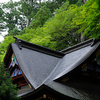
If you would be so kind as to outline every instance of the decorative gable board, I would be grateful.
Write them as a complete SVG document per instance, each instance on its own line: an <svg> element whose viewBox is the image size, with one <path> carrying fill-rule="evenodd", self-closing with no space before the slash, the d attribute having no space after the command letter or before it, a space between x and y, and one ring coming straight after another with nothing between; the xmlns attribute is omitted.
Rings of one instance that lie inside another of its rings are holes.
<svg viewBox="0 0 100 100"><path fill-rule="evenodd" d="M14 54L13 52L10 62L11 60L9 67L8 68L10 72L11 76L12 77L16 77L22 74L22 72L19 67Z"/></svg>

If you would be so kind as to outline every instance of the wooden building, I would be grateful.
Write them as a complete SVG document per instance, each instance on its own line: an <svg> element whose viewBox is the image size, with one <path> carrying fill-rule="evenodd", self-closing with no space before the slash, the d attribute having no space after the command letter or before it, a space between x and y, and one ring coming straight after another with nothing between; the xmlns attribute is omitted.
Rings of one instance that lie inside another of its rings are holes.
<svg viewBox="0 0 100 100"><path fill-rule="evenodd" d="M64 50L60 51L61 52L56 51L37 45L28 42L17 38L15 38L15 43L10 43L4 60L6 66L9 70L13 81L13 84L17 84L17 88L20 88L18 96L23 100L74 100L100 100L100 49L100 41L92 39L81 43Z"/></svg>

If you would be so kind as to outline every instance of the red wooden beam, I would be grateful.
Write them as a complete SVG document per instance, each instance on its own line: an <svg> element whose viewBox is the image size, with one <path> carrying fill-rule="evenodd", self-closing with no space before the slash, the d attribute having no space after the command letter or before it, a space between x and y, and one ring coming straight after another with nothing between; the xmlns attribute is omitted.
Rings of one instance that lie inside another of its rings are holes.
<svg viewBox="0 0 100 100"><path fill-rule="evenodd" d="M21 75L19 75L14 77L13 76L11 80L13 80L17 79L24 76L23 75L22 73Z"/></svg>

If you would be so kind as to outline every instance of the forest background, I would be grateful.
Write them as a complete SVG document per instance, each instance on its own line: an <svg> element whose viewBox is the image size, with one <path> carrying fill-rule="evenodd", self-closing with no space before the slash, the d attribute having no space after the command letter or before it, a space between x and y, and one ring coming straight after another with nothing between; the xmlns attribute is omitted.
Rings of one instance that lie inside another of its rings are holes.
<svg viewBox="0 0 100 100"><path fill-rule="evenodd" d="M46 1L38 0L21 0L17 2L13 2L13 0L11 0L7 3L1 3L0 6L0 29L1 35L3 31L8 30L8 33L5 37L4 35L4 39L1 43L0 41L0 62L4 61L3 60L9 44L12 43L14 43L14 39L13 36L15 36L26 41L43 46L47 47L51 49L57 50L59 51L68 47L76 44L90 38L99 38L100 34L99 32L100 30L100 0L55 0L49 1L51 0Z"/></svg>

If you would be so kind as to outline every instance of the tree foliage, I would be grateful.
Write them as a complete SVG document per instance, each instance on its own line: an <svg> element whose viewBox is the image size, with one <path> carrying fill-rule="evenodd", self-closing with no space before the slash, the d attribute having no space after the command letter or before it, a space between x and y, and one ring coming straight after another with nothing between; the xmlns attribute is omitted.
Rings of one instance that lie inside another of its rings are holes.
<svg viewBox="0 0 100 100"><path fill-rule="evenodd" d="M3 33L3 29L5 29L5 24L3 20L3 16L4 12L1 7L1 4L0 7L0 35L2 31Z"/></svg>
<svg viewBox="0 0 100 100"><path fill-rule="evenodd" d="M83 5L85 6L78 7L77 10L78 11L75 15L75 18L73 18L73 23L77 25L78 26L80 26L80 30L79 28L78 33L83 32L83 35L90 36L91 38L95 37L93 38L99 38L100 34L99 31L100 33L100 1L98 0L93 1L95 0L90 0L85 4Z"/></svg>
<svg viewBox="0 0 100 100"><path fill-rule="evenodd" d="M21 31L24 27L24 22L25 20L22 16L21 12L18 11L18 6L20 5L16 2L14 2L11 0L7 3L5 4L3 4L3 8L2 8L5 13L3 15L3 20L6 24L6 28L10 29L9 30L9 31L15 29L13 28L18 27Z"/></svg>
<svg viewBox="0 0 100 100"><path fill-rule="evenodd" d="M20 34L20 32L16 26L13 30L10 30L8 35L6 36L15 36Z"/></svg>
<svg viewBox="0 0 100 100"><path fill-rule="evenodd" d="M17 98L17 93L16 86L12 84L11 78L9 72L5 69L4 65L0 62L0 100L17 100L20 98Z"/></svg>
<svg viewBox="0 0 100 100"><path fill-rule="evenodd" d="M53 2L45 1L47 2L43 2L40 4L40 8L41 6L45 6L50 9L50 10L52 14L55 10L56 8L57 10L58 6L56 2L52 1Z"/></svg>
<svg viewBox="0 0 100 100"><path fill-rule="evenodd" d="M76 38L76 34L75 30L79 27L71 26L72 20L76 12L74 9L77 7L75 5L69 6L69 2L65 2L67 3L63 4L61 8L57 10L56 9L55 16L51 19L53 20L48 21L45 25L44 27L45 27L44 33L46 33L50 34L52 38L51 41L56 41L56 50L61 50L72 45L76 44L78 41L77 36Z"/></svg>
<svg viewBox="0 0 100 100"><path fill-rule="evenodd" d="M34 0L20 0L20 2L19 2L21 6L20 8L19 6L19 10L22 14L22 15L26 17L27 23L26 21L26 26L27 28L30 24L30 23L32 20L34 16L37 12L39 7L38 2L37 4L36 0L32 1Z"/></svg>
<svg viewBox="0 0 100 100"><path fill-rule="evenodd" d="M32 29L36 28L35 29L38 27L42 27L47 20L52 16L50 9L48 8L44 5L44 6L40 8L40 9L34 17L32 23L31 21L31 26L30 24L29 28L34 28Z"/></svg>
<svg viewBox="0 0 100 100"><path fill-rule="evenodd" d="M10 43L14 43L14 40L12 36L6 36L3 42L0 43L0 53L1 51L0 58L0 62L3 62L4 58L5 55L8 47Z"/></svg>

